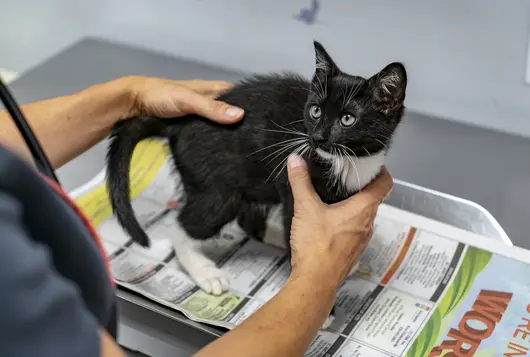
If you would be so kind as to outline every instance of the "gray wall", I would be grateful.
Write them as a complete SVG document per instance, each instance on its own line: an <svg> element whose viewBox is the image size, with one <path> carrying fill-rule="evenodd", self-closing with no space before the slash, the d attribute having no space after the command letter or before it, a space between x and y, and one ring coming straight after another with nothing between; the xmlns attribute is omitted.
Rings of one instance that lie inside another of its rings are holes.
<svg viewBox="0 0 530 357"><path fill-rule="evenodd" d="M269 0L260 2L247 0L96 0L89 1L39 0L1 0L2 20L0 24L0 67L22 71L83 36L95 35L177 55L249 71L264 71L289 68L310 75L313 62L311 39L316 38L322 41L344 69L364 75L373 73L390 61L400 60L405 62L410 72L408 107L416 111L510 132L530 137L530 87L523 83L530 21L530 2L526 0L454 0L436 1L414 0L323 0L317 23L309 26L292 18L302 7L307 6L310 0Z"/></svg>

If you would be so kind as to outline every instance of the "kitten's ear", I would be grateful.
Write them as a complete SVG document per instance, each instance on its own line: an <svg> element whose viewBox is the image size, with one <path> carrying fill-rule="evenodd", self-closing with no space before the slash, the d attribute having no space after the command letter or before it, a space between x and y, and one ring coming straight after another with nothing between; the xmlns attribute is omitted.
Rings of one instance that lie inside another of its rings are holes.
<svg viewBox="0 0 530 357"><path fill-rule="evenodd" d="M336 76L340 71L338 67L334 62L323 46L318 41L314 41L315 57L316 62L315 71L315 76L321 79L324 78Z"/></svg>
<svg viewBox="0 0 530 357"><path fill-rule="evenodd" d="M389 114L396 110L401 109L404 103L407 84L407 75L405 67L400 63L396 62L388 65L378 73L369 79L370 88L376 101L380 104L382 110L385 114Z"/></svg>

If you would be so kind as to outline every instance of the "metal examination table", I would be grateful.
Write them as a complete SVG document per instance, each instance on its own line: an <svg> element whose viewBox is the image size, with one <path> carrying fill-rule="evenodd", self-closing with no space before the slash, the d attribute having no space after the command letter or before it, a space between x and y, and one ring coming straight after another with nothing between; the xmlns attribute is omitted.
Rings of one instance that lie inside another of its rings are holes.
<svg viewBox="0 0 530 357"><path fill-rule="evenodd" d="M476 203L422 188L402 181L412 182L479 202L504 221L503 225L511 235L520 239L515 243L530 248L524 238L530 225L521 211L530 199L530 161L525 153L530 152L530 140L519 138L408 112L396 138L389 160L389 168L396 180L393 192L386 203L511 244L505 232L490 213ZM95 39L84 39L22 75L9 86L20 103L24 103L72 93L94 84L122 76L136 74L178 79L205 79L234 81L243 78L243 73L140 50ZM188 356L221 334L222 330L189 321L182 315L120 288L119 293L121 309L120 344L154 357ZM66 189L70 190L86 182L102 169L106 144L102 142L57 172ZM515 162L503 160L507 156Z"/></svg>

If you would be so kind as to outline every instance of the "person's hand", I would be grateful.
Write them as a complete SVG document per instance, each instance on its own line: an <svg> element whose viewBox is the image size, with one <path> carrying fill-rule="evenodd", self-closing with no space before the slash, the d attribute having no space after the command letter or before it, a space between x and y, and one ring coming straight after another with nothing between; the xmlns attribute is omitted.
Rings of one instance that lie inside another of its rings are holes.
<svg viewBox="0 0 530 357"><path fill-rule="evenodd" d="M373 224L378 207L390 192L392 187L392 179L386 168L369 184L362 190L348 199L332 205L326 205L320 199L311 182L306 163L300 157L290 156L288 168L289 180L294 198L294 215L292 222L290 243L292 251L292 273L295 277L312 276L317 276L328 282L337 286L344 280L358 260L366 247L373 233Z"/></svg>
<svg viewBox="0 0 530 357"><path fill-rule="evenodd" d="M170 118L183 116L187 114L197 114L219 123L233 123L243 118L244 110L215 99L233 86L230 82L218 81L186 80L182 81L145 77L128 77L129 83L128 87L132 98L132 107L131 112L135 115L155 116L161 118Z"/></svg>

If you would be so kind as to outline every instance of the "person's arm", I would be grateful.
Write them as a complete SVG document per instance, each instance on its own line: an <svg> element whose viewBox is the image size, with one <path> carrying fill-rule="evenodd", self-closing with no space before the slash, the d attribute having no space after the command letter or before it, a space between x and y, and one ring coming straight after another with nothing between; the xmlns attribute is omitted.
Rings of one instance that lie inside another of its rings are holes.
<svg viewBox="0 0 530 357"><path fill-rule="evenodd" d="M21 106L22 111L49 158L53 166L57 168L79 155L97 143L108 134L112 126L117 120L126 116L130 110L130 100L124 86L123 80L117 80L106 83L95 85L78 93L28 104ZM0 112L0 144L4 145L31 161L31 155L23 139L9 114L5 110Z"/></svg>
<svg viewBox="0 0 530 357"><path fill-rule="evenodd" d="M308 347L329 314L333 305L337 289L359 258L372 235L373 222L379 205L388 194L392 186L392 180L385 168L381 175L359 193L347 200L333 205L326 205L321 202L312 185L304 161L289 159L289 178L294 198L294 216L291 230L292 272L288 280L277 295L242 323L197 353L194 357L258 357L303 356Z"/></svg>
<svg viewBox="0 0 530 357"><path fill-rule="evenodd" d="M45 151L54 167L58 168L90 148L109 134L112 127L119 120L138 115L150 115L162 117L180 116L189 113L197 113L220 122L228 122L240 119L243 114L242 110L230 118L225 115L225 111L231 107L212 98L230 87L230 83L215 81L176 81L154 78L130 76L92 86L75 94L45 100L20 106L22 111ZM22 137L7 111L3 110L0 114L0 142L26 159L31 162L31 155Z"/></svg>
<svg viewBox="0 0 530 357"><path fill-rule="evenodd" d="M282 356L302 356L330 312L333 305L339 280L338 274L333 274L318 276L290 277L279 293L246 320L242 324L207 346L196 354L195 357L214 357L261 356L265 357Z"/></svg>
<svg viewBox="0 0 530 357"><path fill-rule="evenodd" d="M101 351L100 356L94 356L97 357L127 357L127 355L120 347L116 342L106 331L102 329L99 334L100 334L100 347Z"/></svg>

